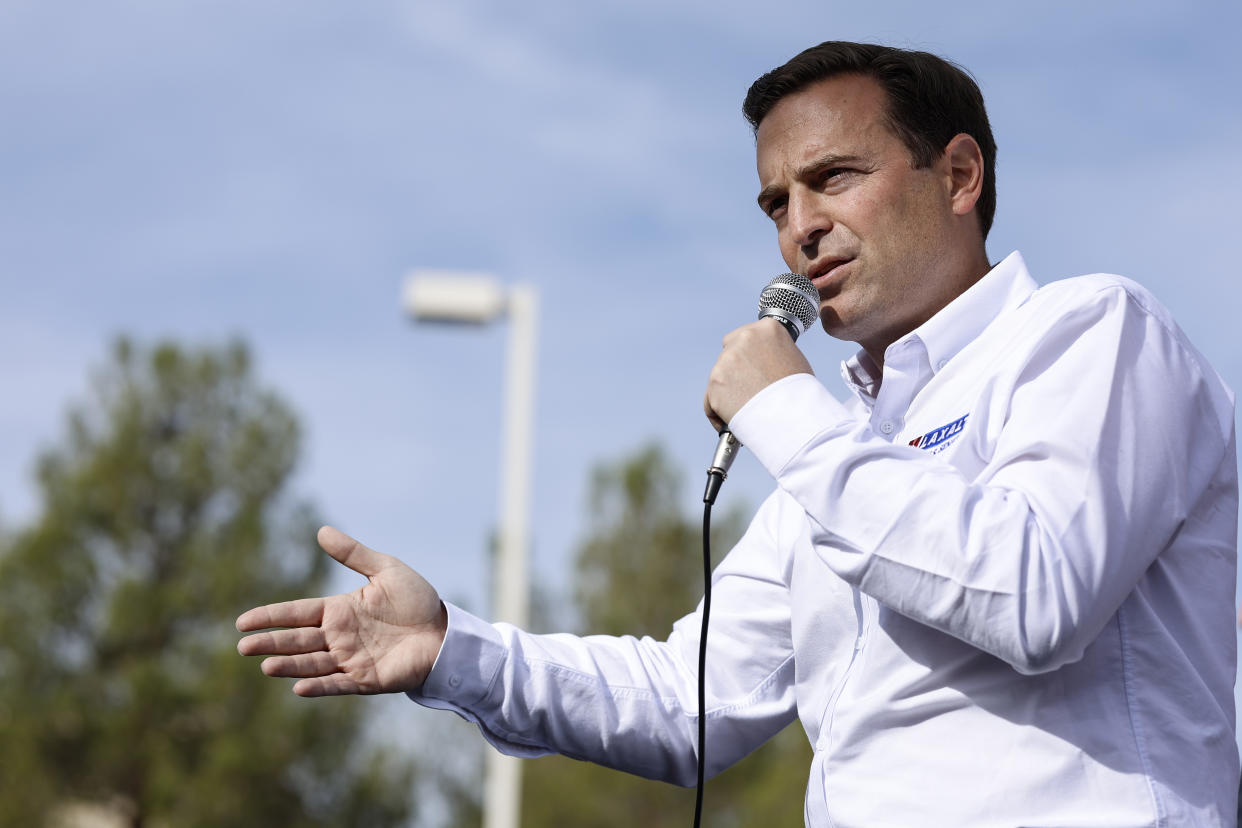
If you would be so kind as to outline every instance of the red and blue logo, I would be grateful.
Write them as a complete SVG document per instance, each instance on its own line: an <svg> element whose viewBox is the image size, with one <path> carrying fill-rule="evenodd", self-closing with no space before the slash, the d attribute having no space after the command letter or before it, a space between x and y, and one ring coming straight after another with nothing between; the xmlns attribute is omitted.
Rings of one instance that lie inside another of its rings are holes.
<svg viewBox="0 0 1242 828"><path fill-rule="evenodd" d="M946 447L946 443L962 432L969 415L964 415L955 421L932 430L921 436L913 439L909 442L910 446L917 447L924 450L932 450Z"/></svg>

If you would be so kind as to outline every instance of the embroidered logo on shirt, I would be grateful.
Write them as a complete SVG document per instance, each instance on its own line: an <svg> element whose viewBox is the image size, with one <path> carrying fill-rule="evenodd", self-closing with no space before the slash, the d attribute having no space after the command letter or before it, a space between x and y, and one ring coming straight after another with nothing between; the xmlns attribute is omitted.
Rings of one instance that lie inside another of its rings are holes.
<svg viewBox="0 0 1242 828"><path fill-rule="evenodd" d="M908 445L937 453L947 447L948 443L963 431L968 415L964 415L951 423L939 427L925 434L910 441Z"/></svg>

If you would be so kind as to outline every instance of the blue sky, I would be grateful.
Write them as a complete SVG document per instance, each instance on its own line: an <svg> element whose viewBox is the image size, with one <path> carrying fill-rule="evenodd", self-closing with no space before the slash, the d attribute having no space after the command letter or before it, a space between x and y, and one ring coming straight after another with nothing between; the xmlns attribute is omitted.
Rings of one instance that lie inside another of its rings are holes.
<svg viewBox="0 0 1242 828"><path fill-rule="evenodd" d="M1242 388L1239 186L1242 182L1241 3L1026 3L652 2L238 2L4 0L0 5L0 369L6 391L0 410L0 523L18 525L37 509L31 471L36 450L59 437L66 403L84 397L88 373L117 333L211 344L239 335L252 345L261 377L292 401L307 425L306 457L296 483L330 521L421 569L449 597L485 608L484 544L494 522L504 330L419 329L400 315L400 282L411 267L482 269L539 287L542 299L534 527L535 569L554 588L564 584L574 542L581 534L588 469L659 439L684 473L686 510L695 511L715 436L701 414L702 389L723 333L751 319L759 286L782 267L770 226L754 205L753 143L739 104L750 81L805 47L829 38L871 40L931 50L963 63L981 82L999 145L999 209L988 249L993 262L1020 248L1039 282L1095 271L1121 272L1152 289L1234 388ZM800 343L829 387L840 392L836 363L853 349L814 331ZM731 476L721 502L759 502L771 483L748 457Z"/></svg>

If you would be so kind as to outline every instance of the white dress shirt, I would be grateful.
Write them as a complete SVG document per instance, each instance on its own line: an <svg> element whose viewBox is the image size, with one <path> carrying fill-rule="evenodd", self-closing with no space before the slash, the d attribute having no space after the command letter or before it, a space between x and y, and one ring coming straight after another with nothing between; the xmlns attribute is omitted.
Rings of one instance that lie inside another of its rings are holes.
<svg viewBox="0 0 1242 828"><path fill-rule="evenodd" d="M855 397L843 406L810 374L787 377L759 393L736 414L730 428L778 482L746 533L714 573L707 673L707 770L718 773L799 716L814 749L804 813L807 826L1076 826L1232 826L1240 772L1234 736L1234 597L1238 494L1232 394L1159 304L1141 287L1118 276L1092 275L1037 287L1015 252L933 318L886 349L882 378L862 352L842 368ZM695 780L698 611L678 621L668 640L530 634L450 608L446 641L417 702L460 712L503 752L532 756L553 751L685 785Z"/></svg>

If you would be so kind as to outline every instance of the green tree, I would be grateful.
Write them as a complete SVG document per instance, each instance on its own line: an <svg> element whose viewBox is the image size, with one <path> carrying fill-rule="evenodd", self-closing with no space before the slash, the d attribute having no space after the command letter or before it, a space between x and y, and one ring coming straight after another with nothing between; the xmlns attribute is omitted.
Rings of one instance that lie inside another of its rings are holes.
<svg viewBox="0 0 1242 828"><path fill-rule="evenodd" d="M614 465L598 468L592 478L589 497L590 527L577 559L573 599L585 632L665 637L675 620L692 608L702 596L702 550L700 517L687 518L677 504L684 501L679 479L659 448L652 446ZM646 828L683 827L690 823L694 805L693 791L561 757L549 757L527 762L524 775L523 822L524 826L587 825L603 828L640 825ZM713 826L800 825L811 753L804 734L796 722L745 760L708 782L706 786L704 824ZM717 560L733 545L744 527L744 513L735 511L713 515L712 552Z"/></svg>
<svg viewBox="0 0 1242 828"><path fill-rule="evenodd" d="M0 727L4 748L0 771L0 825L71 823L75 809L102 808L133 826L383 826L404 824L411 813L412 768L409 763L364 743L360 700L307 703L261 673L256 662L238 657L232 621L242 608L322 592L328 560L315 546L312 510L290 498L287 485L299 451L299 426L289 406L256 383L244 345L190 351L168 343L144 350L122 340L94 380L89 402L71 410L64 444L43 453L37 465L43 512L31 525L10 535L0 556Z"/></svg>

